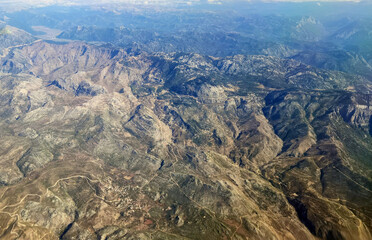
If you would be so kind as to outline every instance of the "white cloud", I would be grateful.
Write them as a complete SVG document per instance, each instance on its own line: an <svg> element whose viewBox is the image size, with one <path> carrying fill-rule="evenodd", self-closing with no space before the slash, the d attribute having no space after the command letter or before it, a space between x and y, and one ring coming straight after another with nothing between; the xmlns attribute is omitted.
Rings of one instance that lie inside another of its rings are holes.
<svg viewBox="0 0 372 240"><path fill-rule="evenodd" d="M225 2L243 1L250 2L311 2L319 2L317 3L326 2L351 2L372 1L372 0L0 0L0 5L5 5L9 4L10 5L22 4L38 6L43 5L52 5L56 4L65 5L86 5L95 4L116 3L141 4L150 5L148 4L155 5L159 5L180 4L180 3L189 5L193 5L198 3L221 4Z"/></svg>
<svg viewBox="0 0 372 240"><path fill-rule="evenodd" d="M360 2L364 0L261 0L263 1L280 2L319 2L317 3L324 2Z"/></svg>

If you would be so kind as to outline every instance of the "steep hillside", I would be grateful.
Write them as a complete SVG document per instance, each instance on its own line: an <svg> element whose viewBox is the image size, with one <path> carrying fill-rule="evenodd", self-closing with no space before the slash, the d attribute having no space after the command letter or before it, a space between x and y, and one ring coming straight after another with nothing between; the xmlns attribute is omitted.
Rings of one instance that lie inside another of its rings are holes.
<svg viewBox="0 0 372 240"><path fill-rule="evenodd" d="M3 24L5 25L0 24L0 51L2 51L7 48L10 47L21 45L28 44L36 40L37 39L30 34L24 31L8 25Z"/></svg>

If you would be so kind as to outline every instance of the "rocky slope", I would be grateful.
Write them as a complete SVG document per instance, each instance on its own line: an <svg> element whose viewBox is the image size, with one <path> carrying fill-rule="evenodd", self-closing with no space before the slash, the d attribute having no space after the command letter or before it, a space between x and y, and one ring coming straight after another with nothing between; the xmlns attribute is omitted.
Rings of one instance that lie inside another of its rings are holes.
<svg viewBox="0 0 372 240"><path fill-rule="evenodd" d="M0 90L0 160L3 167L0 171L0 238L9 239L253 239L370 239L372 228L372 165L372 117L367 94L345 90L371 87L371 83L364 78L339 72L316 69L293 60L284 60L272 57L239 55L225 58L208 57L195 54L147 54L139 50L100 47L83 43L58 44L38 42L31 45L14 48L1 59Z"/></svg>
<svg viewBox="0 0 372 240"><path fill-rule="evenodd" d="M16 45L21 45L28 44L36 40L37 39L30 34L22 30L5 24L0 22L0 49L3 53L4 56L4 50L10 47L14 47Z"/></svg>

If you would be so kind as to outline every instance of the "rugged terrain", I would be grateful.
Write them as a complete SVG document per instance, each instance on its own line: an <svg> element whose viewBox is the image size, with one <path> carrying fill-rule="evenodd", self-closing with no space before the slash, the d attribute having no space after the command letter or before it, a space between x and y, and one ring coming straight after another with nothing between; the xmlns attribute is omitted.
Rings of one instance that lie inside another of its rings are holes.
<svg viewBox="0 0 372 240"><path fill-rule="evenodd" d="M58 44L37 42L7 49L0 61L0 163L0 239L280 239L372 239L372 110L370 106L371 97L366 94L372 83L364 77L315 68L296 61L264 56L250 56L214 57L195 54L171 53L147 53L137 49L126 49L81 43Z"/></svg>

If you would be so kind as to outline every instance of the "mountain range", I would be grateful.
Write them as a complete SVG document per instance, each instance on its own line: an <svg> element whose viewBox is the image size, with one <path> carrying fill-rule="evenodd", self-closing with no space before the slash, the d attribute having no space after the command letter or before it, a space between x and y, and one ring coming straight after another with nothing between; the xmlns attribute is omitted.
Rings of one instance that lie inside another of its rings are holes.
<svg viewBox="0 0 372 240"><path fill-rule="evenodd" d="M0 164L0 239L269 239L372 239L372 86L367 24L368 20L359 20L357 25L348 26L354 20L346 19L347 24L334 23L330 32L330 26L313 17L262 16L257 18L239 18L235 15L229 17L237 24L234 31L228 32L221 26L206 19L197 31L191 30L200 15L184 14L173 27L185 26L176 31L165 28L163 32L151 30L174 18L174 13L153 16L158 22L145 21L143 13L132 16L131 27L82 25L71 26L76 21L51 18L49 10L34 9L27 12L32 16L41 16L37 11L45 11L43 26L50 28L61 26L62 33L53 40L43 40L34 36L26 25L9 26L10 23L21 23L19 13L6 13L9 19L3 23L0 33ZM278 26L293 26L276 34L274 23L279 21ZM111 22L112 13L95 10ZM122 19L129 19L128 14L123 12ZM219 20L226 16L215 13Z"/></svg>

